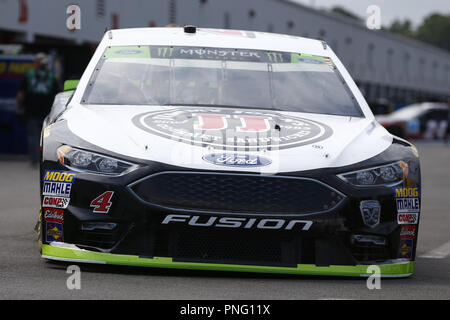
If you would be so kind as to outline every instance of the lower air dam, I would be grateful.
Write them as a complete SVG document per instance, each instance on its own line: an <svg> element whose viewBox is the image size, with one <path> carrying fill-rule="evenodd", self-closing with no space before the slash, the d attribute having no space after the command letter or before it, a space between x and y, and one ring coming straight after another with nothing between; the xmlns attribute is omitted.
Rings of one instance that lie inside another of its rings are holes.
<svg viewBox="0 0 450 320"><path fill-rule="evenodd" d="M371 275L367 271L368 265L341 266L335 265L320 267L310 264L298 264L296 268L288 267L278 267L246 265L220 264L206 263L174 262L168 257L140 258L139 256L105 253L80 249L71 244L58 243L55 245L42 244L42 258L53 260L72 262L105 264L131 266L162 268L202 270L223 271L250 272L265 273L311 275L345 276L356 277L367 277ZM409 277L414 271L414 261L398 261L396 260L392 263L376 265L380 268L382 277Z"/></svg>

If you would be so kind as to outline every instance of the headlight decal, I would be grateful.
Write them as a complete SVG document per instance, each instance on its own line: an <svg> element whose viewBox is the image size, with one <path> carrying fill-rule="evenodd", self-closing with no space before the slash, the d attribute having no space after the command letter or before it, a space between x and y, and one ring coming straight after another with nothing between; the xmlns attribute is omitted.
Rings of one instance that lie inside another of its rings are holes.
<svg viewBox="0 0 450 320"><path fill-rule="evenodd" d="M390 187L398 185L405 182L407 178L408 174L408 166L406 162L402 161L398 161L398 162L370 168L359 170L341 174L338 175L339 178L355 186L360 187L382 187L380 186Z"/></svg>
<svg viewBox="0 0 450 320"><path fill-rule="evenodd" d="M66 145L63 145L57 149L57 156L60 163L66 167L74 171L92 173L116 176L124 174L136 169L139 165L96 153L71 147Z"/></svg>

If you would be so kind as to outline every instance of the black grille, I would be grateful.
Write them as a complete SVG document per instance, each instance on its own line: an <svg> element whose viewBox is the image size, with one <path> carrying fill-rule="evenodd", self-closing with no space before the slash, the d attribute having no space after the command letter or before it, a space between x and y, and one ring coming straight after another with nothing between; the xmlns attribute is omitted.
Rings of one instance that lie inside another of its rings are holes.
<svg viewBox="0 0 450 320"><path fill-rule="evenodd" d="M96 229L88 230L82 228L81 223L76 234L76 238L74 242L78 245L83 246L101 249L110 249L115 246L126 231L128 229L128 225L124 224L117 225L116 227L111 230L100 229Z"/></svg>
<svg viewBox="0 0 450 320"><path fill-rule="evenodd" d="M84 231L80 233L76 242L77 244L92 247L104 249L109 249L113 247L119 239L118 234L105 231Z"/></svg>
<svg viewBox="0 0 450 320"><path fill-rule="evenodd" d="M275 176L269 176L245 174L200 173L192 172L166 172L156 174L136 184L132 188L139 197L152 204L174 209L186 209L200 211L214 211L244 213L263 213L302 214L325 211L336 206L343 200L343 196L329 187L315 180Z"/></svg>
<svg viewBox="0 0 450 320"><path fill-rule="evenodd" d="M173 261L196 262L221 263L229 263L247 265L296 266L298 252L297 247L293 238L282 238L278 236L269 236L266 234L252 234L224 231L213 231L193 230L176 232L173 236Z"/></svg>
<svg viewBox="0 0 450 320"><path fill-rule="evenodd" d="M367 244L365 245L359 244L361 245L352 245L351 251L355 259L362 262L373 261L384 261L393 258L390 253L387 245L384 246L380 245L371 245Z"/></svg>

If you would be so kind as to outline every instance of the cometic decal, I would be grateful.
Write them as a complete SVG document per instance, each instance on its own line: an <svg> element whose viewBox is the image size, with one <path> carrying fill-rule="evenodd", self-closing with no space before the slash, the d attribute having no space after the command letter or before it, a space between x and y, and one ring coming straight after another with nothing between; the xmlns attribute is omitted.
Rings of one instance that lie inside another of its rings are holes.
<svg viewBox="0 0 450 320"><path fill-rule="evenodd" d="M43 190L42 194L45 195L63 197L70 197L71 190L76 174L72 172L62 171L52 171L48 170L44 172L43 183Z"/></svg>
<svg viewBox="0 0 450 320"><path fill-rule="evenodd" d="M139 129L165 138L192 145L217 147L225 149L229 148L235 151L256 151L261 149L274 150L291 148L314 143L324 140L331 136L333 132L331 128L320 122L273 112L220 108L184 108L153 112L142 113L134 117L132 121Z"/></svg>

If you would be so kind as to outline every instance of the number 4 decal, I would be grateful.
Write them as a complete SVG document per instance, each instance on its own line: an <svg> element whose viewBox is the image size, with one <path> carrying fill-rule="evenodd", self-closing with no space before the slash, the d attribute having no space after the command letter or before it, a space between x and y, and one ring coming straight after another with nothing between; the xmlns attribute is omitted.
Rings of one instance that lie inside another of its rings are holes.
<svg viewBox="0 0 450 320"><path fill-rule="evenodd" d="M114 193L113 191L107 191L102 194L96 198L90 203L90 207L94 207L93 213L108 213L110 208L112 204L111 199Z"/></svg>

